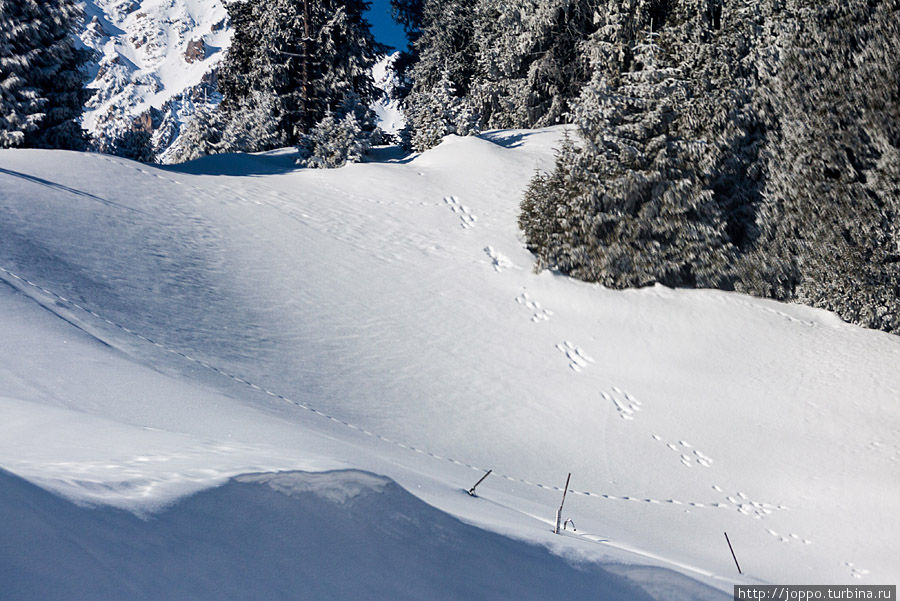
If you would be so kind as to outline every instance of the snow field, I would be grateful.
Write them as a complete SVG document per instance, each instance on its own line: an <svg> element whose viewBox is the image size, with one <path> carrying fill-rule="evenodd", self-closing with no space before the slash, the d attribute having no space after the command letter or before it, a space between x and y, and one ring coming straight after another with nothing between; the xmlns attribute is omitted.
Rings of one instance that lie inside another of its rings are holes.
<svg viewBox="0 0 900 601"><path fill-rule="evenodd" d="M449 138L440 146L411 160L380 150L382 160L331 171L292 171L288 154L221 156L165 171L99 155L33 151L0 152L0 277L14 288L3 295L2 408L6 416L0 466L69 497L148 512L240 473L278 470L362 469L391 477L422 500L472 523L588 559L667 566L729 593L732 582L878 583L896 581L896 482L900 343L893 337L844 325L825 312L719 292L652 289L615 292L533 270L515 226L519 195L534 170L550 167L559 129L534 132L490 132L479 138ZM584 535L558 538L548 532L568 471L574 474L566 511ZM738 580L722 532L728 531L749 580ZM459 494L488 469L496 470L479 488L478 501ZM45 441L28 442L39 429L47 432Z"/></svg>

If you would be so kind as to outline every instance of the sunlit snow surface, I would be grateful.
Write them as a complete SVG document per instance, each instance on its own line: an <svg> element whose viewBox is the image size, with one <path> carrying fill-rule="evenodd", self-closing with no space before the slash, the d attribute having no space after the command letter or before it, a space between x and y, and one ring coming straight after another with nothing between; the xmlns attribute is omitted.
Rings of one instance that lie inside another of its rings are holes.
<svg viewBox="0 0 900 601"><path fill-rule="evenodd" d="M829 313L722 292L665 289L611 291L545 272L536 275L515 223L522 191L535 170L549 168L561 131L502 131L464 139L452 137L421 156L405 157L394 149L376 149L369 162L334 170L295 170L290 152L212 157L176 168L159 169L101 155L40 151L0 151L0 300L0 467L77 502L122 508L164 522L204 489L236 486L240 474L290 470L316 471L352 468L388 477L423 501L478 527L548 547L568 558L590 559L645 585L659 599L698 598L710 592L643 565L664 567L730 594L735 582L884 584L900 580L900 479L900 338L843 324ZM554 536L551 531L567 472L573 475L564 513L578 528L577 536ZM474 499L462 493L488 469L494 470ZM739 577L724 537L727 530L746 577ZM33 490L3 503L26 502Z"/></svg>

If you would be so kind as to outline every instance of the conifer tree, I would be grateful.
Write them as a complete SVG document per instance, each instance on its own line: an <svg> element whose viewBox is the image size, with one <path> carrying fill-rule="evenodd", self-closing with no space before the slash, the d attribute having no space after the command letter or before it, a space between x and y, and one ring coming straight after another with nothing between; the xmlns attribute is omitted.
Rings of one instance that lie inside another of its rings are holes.
<svg viewBox="0 0 900 601"><path fill-rule="evenodd" d="M220 111L205 105L198 107L192 118L184 127L169 152L169 163L182 163L208 155L221 153L229 150L224 140L225 132L227 126Z"/></svg>
<svg viewBox="0 0 900 601"><path fill-rule="evenodd" d="M6 0L0 3L0 145L80 149L85 147L85 135L78 122L89 94L84 87L87 77L83 67L88 57L88 51L74 47L73 34L82 19L81 7L72 0Z"/></svg>
<svg viewBox="0 0 900 601"><path fill-rule="evenodd" d="M305 167L324 168L338 167L348 162L358 162L372 145L379 142L381 133L375 125L375 114L369 107L362 104L356 96L349 94L337 110L326 114L309 133L304 135L300 144L301 158L297 163Z"/></svg>
<svg viewBox="0 0 900 601"><path fill-rule="evenodd" d="M473 40L474 29L473 20L477 0L424 0L422 12L422 25L421 34L414 46L419 58L411 72L413 84L406 105L408 136L416 150L422 150L439 141L436 131L442 130L446 133L457 133L456 116L461 113L456 110L469 93L477 48ZM436 109L436 93L444 96L449 95L449 105L455 108L447 114L441 114ZM467 115L461 123L461 130L468 133L468 123L472 119ZM427 126L427 131L419 129Z"/></svg>
<svg viewBox="0 0 900 601"><path fill-rule="evenodd" d="M829 309L854 323L900 333L900 87L900 1L891 0L869 3L793 0L772 24L780 54L774 58L759 89L760 110L772 115L769 142L764 150L765 202L758 218L763 237L752 255L743 290Z"/></svg>
<svg viewBox="0 0 900 601"><path fill-rule="evenodd" d="M226 121L241 121L231 129L247 133L233 138L242 145L235 149L252 151L267 149L282 143L294 144L331 110L337 107L348 94L354 94L364 103L370 102L375 93L370 71L382 47L373 40L363 13L369 3L359 0L249 0L227 5L235 31L231 47L222 66L219 81L223 97L222 108ZM267 104L269 111L247 111L247 108ZM258 139L248 132L263 132ZM254 121L273 121L275 126Z"/></svg>
<svg viewBox="0 0 900 601"><path fill-rule="evenodd" d="M132 129L124 132L114 140L109 152L114 155L146 163L151 163L155 161L155 153L152 146L152 136L150 132L138 129Z"/></svg>
<svg viewBox="0 0 900 601"><path fill-rule="evenodd" d="M407 40L407 47L399 49L400 54L394 62L393 67L398 76L399 84L392 90L391 97L398 100L403 100L409 95L412 85L411 70L418 60L416 41L421 37L423 22L424 0L390 0L392 15L395 21L403 27Z"/></svg>
<svg viewBox="0 0 900 601"><path fill-rule="evenodd" d="M611 287L642 286L658 282L673 286L717 286L727 279L727 266L732 253L720 212L696 167L695 149L698 141L682 138L678 132L677 104L686 100L691 90L678 69L662 66L663 54L650 34L630 47L629 70L598 71L583 91L574 115L579 139L562 147L554 173L536 178L525 195L520 223L541 267L550 267L589 281L597 281ZM616 44L611 43L597 52L613 52L610 61L619 53Z"/></svg>
<svg viewBox="0 0 900 601"><path fill-rule="evenodd" d="M472 85L471 101L482 117L482 126L487 128L508 127L538 127L565 121L570 101L574 100L590 75L590 65L583 52L585 40L596 30L597 0L546 0L523 2L508 0L480 0L477 10L475 38L478 49L477 66Z"/></svg>

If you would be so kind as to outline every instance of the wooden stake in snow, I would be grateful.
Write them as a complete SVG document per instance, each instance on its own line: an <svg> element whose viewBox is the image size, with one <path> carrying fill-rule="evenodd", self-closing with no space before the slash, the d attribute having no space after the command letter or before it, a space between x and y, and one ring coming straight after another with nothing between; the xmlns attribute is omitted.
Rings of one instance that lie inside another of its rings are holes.
<svg viewBox="0 0 900 601"><path fill-rule="evenodd" d="M492 470L488 470L471 488L467 491L470 496L474 497L476 496L475 491L476 487L488 477L492 472Z"/></svg>
<svg viewBox="0 0 900 601"><path fill-rule="evenodd" d="M737 560L732 546L726 531L725 533L725 537L727 542L733 558L737 568L738 572L742 575L742 572Z"/></svg>
<svg viewBox="0 0 900 601"><path fill-rule="evenodd" d="M568 491L571 474L570 472L567 477L566 483L563 491L563 495L561 504L557 512L556 517L556 524L554 532L556 534L558 534L560 529L562 513L567 491Z"/></svg>

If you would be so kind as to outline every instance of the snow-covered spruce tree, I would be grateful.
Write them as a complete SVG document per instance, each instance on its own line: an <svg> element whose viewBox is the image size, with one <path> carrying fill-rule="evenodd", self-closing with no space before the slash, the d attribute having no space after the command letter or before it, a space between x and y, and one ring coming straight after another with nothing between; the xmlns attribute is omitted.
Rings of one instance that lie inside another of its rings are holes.
<svg viewBox="0 0 900 601"><path fill-rule="evenodd" d="M227 126L220 112L214 108L205 105L199 107L193 117L183 128L173 147L170 151L169 162L174 163L181 163L199 158L203 156L225 152L229 150L226 144L223 140Z"/></svg>
<svg viewBox="0 0 900 601"><path fill-rule="evenodd" d="M586 47L595 73L576 112L579 135L561 148L555 170L534 180L526 196L520 222L541 265L616 287L658 281L669 284L732 287L753 294L806 303L834 311L851 322L900 333L900 88L900 0L875 0L865 3L807 0L635 0L606 3L597 32ZM653 30L653 52L649 60L629 32ZM670 70L672 77L659 78L652 73ZM657 218L666 211L669 228Z"/></svg>
<svg viewBox="0 0 900 601"><path fill-rule="evenodd" d="M224 129L221 133L220 152L235 151L246 151L276 148L287 145L289 141L287 133L277 127L278 121L272 117L278 114L279 110L275 96L254 89L249 95L236 99L232 107L230 120L223 125Z"/></svg>
<svg viewBox="0 0 900 601"><path fill-rule="evenodd" d="M407 105L416 107L414 112L407 112L407 127L404 133L409 136L409 147L420 151L436 146L444 136L451 134L466 135L477 131L478 115L471 112L464 98L456 95L449 72L444 72L431 90L419 90L414 88L407 100Z"/></svg>
<svg viewBox="0 0 900 601"><path fill-rule="evenodd" d="M579 139L565 143L558 155L554 172L534 178L524 198L520 220L531 250L538 256L538 268L554 268L579 278L613 287L643 286L657 282L672 286L728 286L734 249L726 233L726 220L699 168L705 141L682 137L679 108L690 103L692 87L678 68L666 65L669 60L649 29L630 42L625 26L633 24L641 14L633 10L607 14L609 20L594 39L591 55L596 66L591 82L583 90L573 116Z"/></svg>
<svg viewBox="0 0 900 601"><path fill-rule="evenodd" d="M765 78L759 90L760 112L766 112L773 121L764 153L765 200L759 219L762 237L741 287L749 292L793 300L834 311L847 321L900 334L900 87L900 0L848 4L837 0L791 0L770 26L778 34L774 46L781 51L760 68Z"/></svg>
<svg viewBox="0 0 900 601"><path fill-rule="evenodd" d="M382 49L373 39L363 15L369 3L358 0L249 0L227 4L235 32L232 44L220 70L219 85L223 98L221 109L231 131L238 132L229 141L241 144L236 150L255 151L268 149L283 143L294 144L348 94L355 94L364 102L370 102L375 93L370 71Z"/></svg>
<svg viewBox="0 0 900 601"><path fill-rule="evenodd" d="M440 136L450 133L466 134L476 118L462 107L462 100L468 95L475 62L476 48L473 38L473 19L477 0L423 0L421 35L413 46L420 59L411 70L412 90L406 100L407 128L406 138L410 140L412 148L421 151L439 142ZM449 97L450 112L445 113L436 110L437 96ZM438 131L445 132L437 136Z"/></svg>
<svg viewBox="0 0 900 601"><path fill-rule="evenodd" d="M537 127L565 121L570 101L574 100L590 75L589 63L582 50L583 43L596 29L598 2L594 0L547 0L527 2L508 0L480 0L476 10L474 39L478 49L476 67L468 100L481 116L481 126L485 128L518 127Z"/></svg>
<svg viewBox="0 0 900 601"><path fill-rule="evenodd" d="M109 150L110 153L121 157L146 163L153 163L155 160L155 154L152 144L152 134L147 131L139 129L135 129L126 131L114 140Z"/></svg>
<svg viewBox="0 0 900 601"><path fill-rule="evenodd" d="M338 167L348 162L358 162L373 143L377 143L380 134L375 125L376 116L369 107L361 103L355 95L349 94L336 111L327 113L310 132L304 135L299 145L302 157L297 163L303 166L318 168L329 168Z"/></svg>
<svg viewBox="0 0 900 601"><path fill-rule="evenodd" d="M0 4L0 147L20 146L50 148L83 149L86 144L85 134L78 122L89 94L84 86L87 79L83 66L88 58L88 51L75 48L73 35L83 17L80 5L72 0L2 0Z"/></svg>
<svg viewBox="0 0 900 601"><path fill-rule="evenodd" d="M30 87L25 80L26 72L39 49L28 47L29 40L38 37L35 29L39 26L37 19L25 19L20 14L26 6L6 0L0 0L0 147L14 147L23 145L26 132L35 129L44 115L40 110L47 100L40 96L39 91Z"/></svg>

